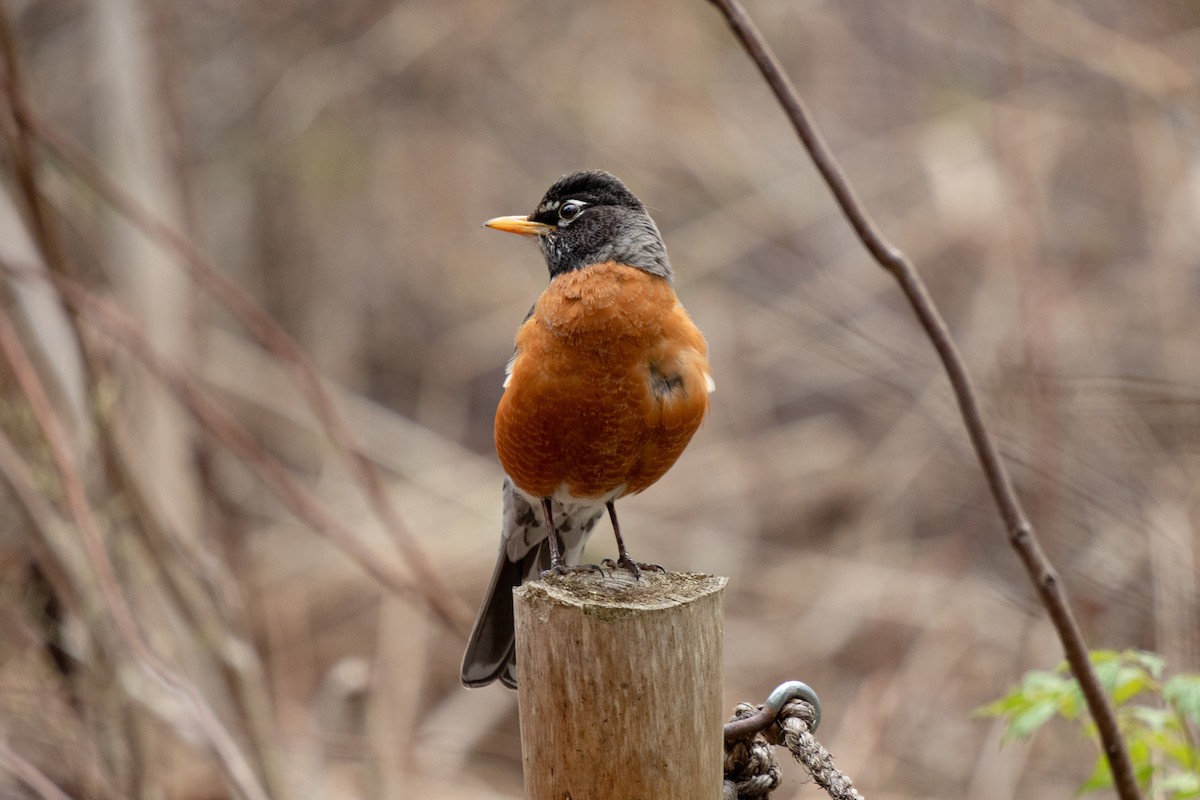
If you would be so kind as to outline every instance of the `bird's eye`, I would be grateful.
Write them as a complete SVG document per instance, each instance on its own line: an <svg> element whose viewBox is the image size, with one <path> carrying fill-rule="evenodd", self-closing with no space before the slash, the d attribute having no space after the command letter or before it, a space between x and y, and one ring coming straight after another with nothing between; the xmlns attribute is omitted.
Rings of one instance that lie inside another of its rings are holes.
<svg viewBox="0 0 1200 800"><path fill-rule="evenodd" d="M559 210L559 216L561 220L569 222L576 218L583 210L583 204L577 201L568 201L561 206Z"/></svg>

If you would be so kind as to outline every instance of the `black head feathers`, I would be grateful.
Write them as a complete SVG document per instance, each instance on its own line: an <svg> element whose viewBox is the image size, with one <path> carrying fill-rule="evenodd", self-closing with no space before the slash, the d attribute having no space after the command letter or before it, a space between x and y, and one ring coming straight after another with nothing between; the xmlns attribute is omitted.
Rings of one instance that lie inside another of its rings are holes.
<svg viewBox="0 0 1200 800"><path fill-rule="evenodd" d="M661 235L642 203L619 179L604 170L577 172L563 177L552 185L528 220L531 229L522 232L535 234L552 277L595 264L612 261L639 268L668 280L672 279L672 271Z"/></svg>

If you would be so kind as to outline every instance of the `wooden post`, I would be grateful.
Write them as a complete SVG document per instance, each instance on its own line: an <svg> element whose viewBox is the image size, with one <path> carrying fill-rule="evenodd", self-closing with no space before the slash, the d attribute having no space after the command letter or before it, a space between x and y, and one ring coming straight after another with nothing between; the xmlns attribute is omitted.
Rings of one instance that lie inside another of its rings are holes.
<svg viewBox="0 0 1200 800"><path fill-rule="evenodd" d="M514 591L520 720L526 798L530 800L719 800L721 796L723 751L723 693L722 626L724 577L644 571L639 581L624 570L609 574L574 574L526 583Z"/></svg>

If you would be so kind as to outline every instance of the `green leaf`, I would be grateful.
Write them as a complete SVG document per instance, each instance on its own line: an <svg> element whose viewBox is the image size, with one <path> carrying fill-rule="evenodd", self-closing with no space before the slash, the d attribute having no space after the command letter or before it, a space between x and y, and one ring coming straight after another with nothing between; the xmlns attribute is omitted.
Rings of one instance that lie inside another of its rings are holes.
<svg viewBox="0 0 1200 800"><path fill-rule="evenodd" d="M1024 678L1021 685L1022 691L1027 694L1060 694L1070 689L1074 679L1053 672L1043 671L1030 671Z"/></svg>
<svg viewBox="0 0 1200 800"><path fill-rule="evenodd" d="M1141 786L1146 787L1154 774L1154 766L1152 761L1150 749L1144 740L1137 738L1127 738L1127 745L1136 779ZM1110 768L1106 757L1101 753L1098 757L1092 776L1081 786L1078 793L1082 793L1111 787L1113 783Z"/></svg>
<svg viewBox="0 0 1200 800"><path fill-rule="evenodd" d="M1137 679L1141 671L1138 667L1132 666L1118 658L1112 658L1112 660L1104 660L1096 665L1096 675L1105 691L1111 694L1129 682Z"/></svg>
<svg viewBox="0 0 1200 800"><path fill-rule="evenodd" d="M1157 679L1161 678L1166 663L1165 658L1155 653L1139 650L1132 650L1127 652L1129 658L1148 673L1152 678Z"/></svg>
<svg viewBox="0 0 1200 800"><path fill-rule="evenodd" d="M1133 766L1136 779L1141 786L1147 786L1155 771L1153 754L1147 738L1143 736L1127 737L1127 745L1131 762Z"/></svg>
<svg viewBox="0 0 1200 800"><path fill-rule="evenodd" d="M1163 697L1184 716L1194 724L1200 725L1200 675L1178 675L1169 679L1163 686Z"/></svg>
<svg viewBox="0 0 1200 800"><path fill-rule="evenodd" d="M1060 712L1067 720L1077 720L1086 707L1082 692L1077 681L1072 679L1068 683L1060 700Z"/></svg>
<svg viewBox="0 0 1200 800"><path fill-rule="evenodd" d="M984 706L975 709L973 714L980 717L995 716L1001 717L1009 716L1027 706L1029 702L1019 686L1013 689L1005 696Z"/></svg>
<svg viewBox="0 0 1200 800"><path fill-rule="evenodd" d="M1115 683L1110 691L1115 705L1121 706L1140 693L1157 690L1158 684L1153 675L1140 666L1130 666L1126 665L1117 671Z"/></svg>
<svg viewBox="0 0 1200 800"><path fill-rule="evenodd" d="M1093 664L1098 678L1105 691L1111 694L1117 686L1120 674L1125 667L1119 659L1105 659Z"/></svg>
<svg viewBox="0 0 1200 800"><path fill-rule="evenodd" d="M1058 704L1069 698L1073 689L1073 681L1051 672L1039 671L1031 671L1025 675L1021 682L1013 688L1002 698L975 710L974 715L981 716L1015 717L1028 711L1032 705L1050 700Z"/></svg>
<svg viewBox="0 0 1200 800"><path fill-rule="evenodd" d="M1059 703L1055 697L1044 697L1031 703L1025 708L1011 717L1008 729L1005 735L1005 740L1020 739L1028 738L1034 732L1055 716L1059 708Z"/></svg>
<svg viewBox="0 0 1200 800"><path fill-rule="evenodd" d="M1140 693L1159 690L1157 678L1161 673L1164 661L1156 654L1135 650L1119 651L1094 651L1091 655L1091 661L1101 684L1116 706L1121 706Z"/></svg>
<svg viewBox="0 0 1200 800"><path fill-rule="evenodd" d="M1176 766L1186 768L1193 766L1197 761L1197 754L1176 728L1169 733L1151 734L1150 742L1152 747L1158 750Z"/></svg>
<svg viewBox="0 0 1200 800"><path fill-rule="evenodd" d="M1106 758L1101 754L1098 758L1091 776L1080 786L1077 793L1082 794L1109 788L1113 786L1113 782L1111 772Z"/></svg>
<svg viewBox="0 0 1200 800"><path fill-rule="evenodd" d="M1094 666L1098 666L1102 664L1119 661L1121 657L1121 651L1100 649L1090 651L1089 658Z"/></svg>
<svg viewBox="0 0 1200 800"><path fill-rule="evenodd" d="M1200 726L1200 675L1175 676L1162 683L1165 660L1156 654L1138 650L1101 650L1089 654L1102 687L1114 703L1138 783L1163 800L1200 800L1200 753L1192 739L1189 725ZM1085 735L1097 740L1096 724L1087 712L1079 687L1064 661L1052 671L1030 671L1004 697L975 711L976 715L1002 717L1009 723L1004 739L1028 738L1057 714L1077 722ZM1101 754L1092 773L1079 789L1080 793L1109 789L1113 784L1108 762Z"/></svg>
<svg viewBox="0 0 1200 800"><path fill-rule="evenodd" d="M1182 800L1186 798L1193 798L1200 797L1200 774L1189 771L1174 773L1163 778L1156 783L1158 789L1174 800Z"/></svg>
<svg viewBox="0 0 1200 800"><path fill-rule="evenodd" d="M1122 713L1126 715L1126 718L1151 731L1157 732L1168 731L1178 731L1178 720L1174 712L1168 709L1157 708L1146 706L1134 705L1126 708Z"/></svg>

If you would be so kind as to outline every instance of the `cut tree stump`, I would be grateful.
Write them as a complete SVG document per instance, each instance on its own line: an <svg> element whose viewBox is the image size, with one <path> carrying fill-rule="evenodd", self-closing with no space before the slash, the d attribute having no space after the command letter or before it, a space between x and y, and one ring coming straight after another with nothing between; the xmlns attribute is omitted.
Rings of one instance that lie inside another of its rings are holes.
<svg viewBox="0 0 1200 800"><path fill-rule="evenodd" d="M722 781L723 668L722 651L723 592L727 578L701 575L644 571L638 581L624 569L601 573L580 573L529 582L514 590L520 721L526 796L530 800L665 800L720 800Z"/></svg>

